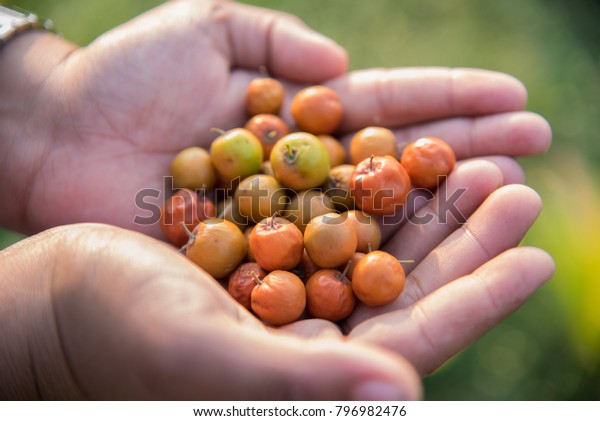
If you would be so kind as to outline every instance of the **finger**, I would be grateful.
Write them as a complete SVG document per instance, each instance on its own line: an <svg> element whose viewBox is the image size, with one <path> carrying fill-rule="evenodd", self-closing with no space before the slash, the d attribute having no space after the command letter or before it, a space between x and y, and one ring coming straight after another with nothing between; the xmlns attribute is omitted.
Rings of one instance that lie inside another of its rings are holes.
<svg viewBox="0 0 600 421"><path fill-rule="evenodd" d="M521 167L514 159L503 156L490 156L459 162L444 185L436 193L435 197L432 192L421 189L415 189L411 191L400 215L393 215L381 217L375 216L381 227L382 237L382 245L395 236L403 245L408 243L401 238L412 238L408 236L395 234L405 224L408 219L412 218L411 223L415 225L422 225L433 216L435 221L435 209L440 210L443 206L444 216L451 216L451 222L460 220L464 216L469 216L471 212L462 208L462 203L459 199L469 199L475 193L482 193L481 184L491 181L499 174L486 163L496 167L500 174L502 181L497 186L512 184L520 184L524 182L525 176ZM401 260L404 250L394 250L395 244L387 244L386 248L392 250ZM480 201L475 200L467 203L475 203L479 206L487 194L483 193ZM455 209L454 197L461 196L458 200L459 207ZM420 261L417 253L410 260ZM467 196L463 197L462 189L468 189ZM478 173L476 167L481 169L485 168L482 173ZM465 184L460 184L459 177L463 179ZM445 195L440 198L440 191L444 191ZM417 251L413 248L409 251L413 253ZM432 208L434 212L423 207ZM416 266L411 263L408 268ZM444 239L440 238L436 245ZM448 223L448 218L444 219Z"/></svg>
<svg viewBox="0 0 600 421"><path fill-rule="evenodd" d="M231 63L235 66L256 69L264 65L272 76L305 83L317 83L344 73L348 65L348 59L345 50L332 40L311 29L294 16L280 12L241 4L225 2L214 2L212 6L219 17L226 23L227 31L228 51Z"/></svg>
<svg viewBox="0 0 600 421"><path fill-rule="evenodd" d="M512 112L488 116L455 118L413 126L406 129L396 131L398 150L401 151L405 145L423 136L433 136L441 138L451 145L458 159L462 159L480 156L495 155L502 155L517 156L538 154L546 151L550 146L552 135L551 129L547 121L537 114L528 112Z"/></svg>
<svg viewBox="0 0 600 421"><path fill-rule="evenodd" d="M527 96L524 86L513 77L500 73L490 71L473 69L421 68L403 68L401 69L377 69L358 71L336 79L329 84L338 94L344 106L344 117L341 132L356 130L372 125L391 127L400 126L455 116L479 115L523 110Z"/></svg>
<svg viewBox="0 0 600 421"><path fill-rule="evenodd" d="M487 157L459 162L444 184L435 192L435 196L429 191L421 189L413 189L410 193L401 215L394 215L377 218L382 230L382 243L384 244L393 236L402 243L407 244L401 239L413 237L395 234L398 230L408 220L414 225L423 225L432 219L436 221L440 220L439 210L443 211L443 220L450 223L465 219L461 217L470 215L472 211L462 207L463 200L472 206L479 206L485 197L492 192L491 186L498 186L510 184L522 184L525 178L522 168L516 161L508 157L500 156L489 156ZM387 248L393 250L396 244L387 244ZM420 260L417 253L411 260ZM466 194L461 193L462 189L467 189ZM455 208L455 198L459 207ZM399 253L397 258L404 258ZM446 225L450 228L457 225ZM447 216L452 216L449 222ZM402 253L403 249L396 252ZM411 253L416 251L411 249Z"/></svg>
<svg viewBox="0 0 600 421"><path fill-rule="evenodd" d="M492 194L459 230L455 231L424 259L407 277L407 286L401 297L393 304L393 308L406 307L453 280L470 273L478 267L507 249L518 245L541 211L541 201L539 195L528 187L520 185L511 185L500 188Z"/></svg>
<svg viewBox="0 0 600 421"><path fill-rule="evenodd" d="M321 339L325 338L330 339L342 339L343 335L338 325L327 320L314 318L316 319L305 319L280 327L280 331L292 334L307 339Z"/></svg>
<svg viewBox="0 0 600 421"><path fill-rule="evenodd" d="M484 157L470 159L462 162L467 162L475 160L483 160L492 163L498 167L502 174L503 180L502 185L517 184L523 184L525 181L525 174L523 169L519 163L513 158L505 156L482 156Z"/></svg>
<svg viewBox="0 0 600 421"><path fill-rule="evenodd" d="M472 214L491 193L502 185L503 175L497 166L490 162L483 160L475 160L460 163L448 178L437 190L434 197L412 215L408 219L392 236L384 246L384 250L390 252L400 259L407 260L414 260L414 263L406 264L405 269L409 272L419 264L421 260L447 236L455 230L462 224L466 223L467 218ZM387 232L391 227L383 224L383 229Z"/></svg>
<svg viewBox="0 0 600 421"><path fill-rule="evenodd" d="M524 186L512 185L503 187L493 193L469 219L466 224L446 238L441 244L431 251L417 267L408 273L404 290L398 299L386 306L375 308L362 307L348 322L348 326L353 326L363 320L411 305L437 289L462 276L469 274L478 267L507 249L518 244L537 217L541 209L540 197L531 189ZM398 244L396 253L407 248Z"/></svg>
<svg viewBox="0 0 600 421"><path fill-rule="evenodd" d="M415 125L395 130L398 150L400 153L408 143L425 136L433 136L444 140L452 147L458 160L479 156L498 155L519 156L539 154L547 151L550 146L552 138L552 131L547 121L537 114L528 112L510 112L501 114L472 117L457 117ZM353 135L349 135L342 138L347 147Z"/></svg>
<svg viewBox="0 0 600 421"><path fill-rule="evenodd" d="M541 250L528 247L523 247L509 250L489 261L471 274L456 280L409 307L379 316L356 327L351 333L350 338L376 344L398 352L412 362L420 373L424 375L433 371L451 356L463 349L520 307L542 284L551 278L554 271L554 262L548 254Z"/></svg>
<svg viewBox="0 0 600 421"><path fill-rule="evenodd" d="M221 327L218 338L221 343L207 346L205 339L198 338L197 348L210 349L206 354L211 362L212 369L199 362L196 354L181 360L190 376L189 385L195 384L205 388L208 399L226 398L236 400L349 400L393 400L418 399L421 395L419 378L415 371L403 358L366 346L358 346L339 340L315 339L307 340L284 334L275 335L248 330L231 329L225 334Z"/></svg>

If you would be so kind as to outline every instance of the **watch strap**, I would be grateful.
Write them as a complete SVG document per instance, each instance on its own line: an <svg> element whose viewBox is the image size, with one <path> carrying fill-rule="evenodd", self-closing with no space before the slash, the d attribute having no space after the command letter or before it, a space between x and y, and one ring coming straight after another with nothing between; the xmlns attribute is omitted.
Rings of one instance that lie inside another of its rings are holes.
<svg viewBox="0 0 600 421"><path fill-rule="evenodd" d="M52 22L46 19L40 20L37 15L26 11L22 11L0 5L0 46L2 46L17 34L27 30L36 28L41 29L52 30L53 26Z"/></svg>

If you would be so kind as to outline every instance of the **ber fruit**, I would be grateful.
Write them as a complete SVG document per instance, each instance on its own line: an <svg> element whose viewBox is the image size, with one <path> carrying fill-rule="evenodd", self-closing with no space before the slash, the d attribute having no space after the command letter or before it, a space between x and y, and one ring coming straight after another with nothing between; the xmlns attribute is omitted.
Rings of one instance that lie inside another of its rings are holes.
<svg viewBox="0 0 600 421"><path fill-rule="evenodd" d="M391 303L399 296L403 289L405 284L405 273L401 264L394 256L382 251L374 251L367 254L359 260L353 270L352 277L352 288L357 298L366 305L373 306L380 306Z"/></svg>
<svg viewBox="0 0 600 421"><path fill-rule="evenodd" d="M306 293L304 284L299 277L290 272L277 270L268 274L264 279L257 281L258 285L253 290L251 294L251 308L262 320L269 324L276 326L288 324L298 319L302 314L306 306Z"/></svg>
<svg viewBox="0 0 600 421"><path fill-rule="evenodd" d="M188 189L181 189L165 201L161 210L161 215L160 224L163 232L171 244L181 247L189 241L188 231L193 230L199 222L208 218L215 216L216 212L215 206L211 200L204 196L200 197L193 191Z"/></svg>
<svg viewBox="0 0 600 421"><path fill-rule="evenodd" d="M215 218L209 218L199 223L192 233L190 241L186 248L185 252L187 257L215 278L224 278L236 269L244 259L247 253L247 241L241 230L231 222L223 219Z"/></svg>
<svg viewBox="0 0 600 421"><path fill-rule="evenodd" d="M337 94L331 89L324 86L317 85L306 88L297 93L294 97L291 104L291 113L298 126L303 130L315 134L329 134L335 131L340 124L343 118L343 107Z"/></svg>
<svg viewBox="0 0 600 421"><path fill-rule="evenodd" d="M173 185L177 188L187 188L193 190L202 189L209 190L215 187L217 179L216 173L211 161L210 154L204 149L200 147L189 147L179 152L172 161L170 168L170 174L173 178Z"/></svg>
<svg viewBox="0 0 600 421"><path fill-rule="evenodd" d="M284 190L274 177L262 174L255 174L244 179L239 185L234 195L234 199L237 203L240 214L248 218L253 222L258 222L274 214L284 210L287 205L287 197Z"/></svg>
<svg viewBox="0 0 600 421"><path fill-rule="evenodd" d="M289 126L278 116L271 114L258 114L253 117L246 123L245 128L255 135L262 145L263 147L265 160L269 158L270 152L274 144L282 137L290 133Z"/></svg>
<svg viewBox="0 0 600 421"><path fill-rule="evenodd" d="M285 93L284 87L278 80L267 77L262 78L256 78L251 81L246 92L246 110L249 116L253 116L259 114L278 114L284 101Z"/></svg>
<svg viewBox="0 0 600 421"><path fill-rule="evenodd" d="M343 217L336 213L328 213L313 218L307 226L304 235L304 245L309 256L318 267L325 268L335 268L347 262L356 251L357 241L356 232L353 224Z"/></svg>
<svg viewBox="0 0 600 421"><path fill-rule="evenodd" d="M350 188L357 207L371 214L388 215L394 214L399 206L405 203L410 190L411 182L409 175L396 158L389 156L373 156L360 162L352 174L350 181Z"/></svg>
<svg viewBox="0 0 600 421"><path fill-rule="evenodd" d="M285 136L276 143L273 148L270 155L270 160L275 177L283 186L291 188L298 191L305 190L320 186L326 181L330 168L329 156L325 147L314 135L303 132L296 132Z"/></svg>
<svg viewBox="0 0 600 421"><path fill-rule="evenodd" d="M280 270L290 270L297 266L301 261L304 248L302 233L296 226L284 218L278 217L270 217L256 224L249 237L249 244L253 256L257 263L267 271Z"/></svg>
<svg viewBox="0 0 600 421"><path fill-rule="evenodd" d="M356 300L349 281L343 273L332 269L322 269L313 274L308 280L306 284L307 306L307 312L311 315L315 317L335 322L339 321L349 316L352 312L355 306Z"/></svg>
<svg viewBox="0 0 600 421"><path fill-rule="evenodd" d="M251 294L253 289L258 285L256 280L257 276L259 280L263 279L267 274L257 263L243 263L229 276L227 289L230 295L244 307L249 310L251 309Z"/></svg>
<svg viewBox="0 0 600 421"><path fill-rule="evenodd" d="M383 127L367 127L357 132L350 141L350 153L351 163L356 165L365 159L371 157L372 155L381 156L389 155L395 157L397 156L396 141L395 136L391 130Z"/></svg>
<svg viewBox="0 0 600 421"><path fill-rule="evenodd" d="M210 150L211 161L224 182L226 183L238 178L242 179L248 176L258 173L263 159L263 149L261 143L252 133L242 127L225 132L221 132L220 136L212 142Z"/></svg>
<svg viewBox="0 0 600 421"><path fill-rule="evenodd" d="M354 225L357 237L357 251L365 253L379 249L381 242L382 233L379 224L375 218L364 211L358 210L352 210L342 213L342 217L348 218L349 222Z"/></svg>
<svg viewBox="0 0 600 421"><path fill-rule="evenodd" d="M447 176L453 169L456 162L456 158L453 150L447 143L440 139L433 137L423 137L413 142L406 146L402 153L401 159L401 163L408 173L412 182L415 186L430 189L435 188L443 177Z"/></svg>

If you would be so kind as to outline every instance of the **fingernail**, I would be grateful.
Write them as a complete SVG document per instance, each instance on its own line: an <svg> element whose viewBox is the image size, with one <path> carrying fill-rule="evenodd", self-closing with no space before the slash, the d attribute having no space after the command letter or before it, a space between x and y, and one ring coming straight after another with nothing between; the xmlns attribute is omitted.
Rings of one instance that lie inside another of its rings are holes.
<svg viewBox="0 0 600 421"><path fill-rule="evenodd" d="M360 401L399 401L406 400L406 396L403 390L400 389L397 385L382 381L367 381L358 385L353 391L353 399Z"/></svg>

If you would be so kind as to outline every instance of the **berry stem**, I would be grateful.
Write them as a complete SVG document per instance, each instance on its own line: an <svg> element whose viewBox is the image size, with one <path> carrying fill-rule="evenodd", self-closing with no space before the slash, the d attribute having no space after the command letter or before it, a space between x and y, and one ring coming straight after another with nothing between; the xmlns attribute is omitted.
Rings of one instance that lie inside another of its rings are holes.
<svg viewBox="0 0 600 421"><path fill-rule="evenodd" d="M220 135L225 135L226 133L226 131L220 128L211 128L209 131L213 133L216 133Z"/></svg>
<svg viewBox="0 0 600 421"><path fill-rule="evenodd" d="M262 285L263 281L260 279L255 271L252 271L251 274L253 277L255 281L258 285Z"/></svg>
<svg viewBox="0 0 600 421"><path fill-rule="evenodd" d="M412 264L416 262L412 259L406 260L398 259L398 262L402 264L402 263L407 264Z"/></svg>
<svg viewBox="0 0 600 421"><path fill-rule="evenodd" d="M266 66L264 65L260 65L258 70L261 76L268 78L270 78L270 75L268 70Z"/></svg>
<svg viewBox="0 0 600 421"><path fill-rule="evenodd" d="M196 237L195 236L193 232L189 230L187 226L185 225L183 221L181 221L180 224L190 240L191 240Z"/></svg>
<svg viewBox="0 0 600 421"><path fill-rule="evenodd" d="M277 228L279 224L276 220L276 217L279 217L279 211L277 211L268 219L267 223L267 227L272 230Z"/></svg>
<svg viewBox="0 0 600 421"><path fill-rule="evenodd" d="M347 274L348 273L350 268L352 264L352 260L349 260L346 265L342 274L343 277L346 278Z"/></svg>
<svg viewBox="0 0 600 421"><path fill-rule="evenodd" d="M287 150L285 158L287 162L287 163L291 164L296 160L297 154L297 152L289 143L285 145Z"/></svg>

